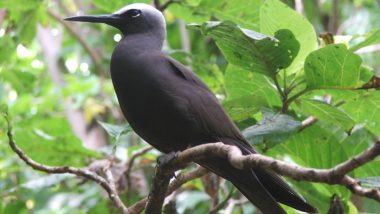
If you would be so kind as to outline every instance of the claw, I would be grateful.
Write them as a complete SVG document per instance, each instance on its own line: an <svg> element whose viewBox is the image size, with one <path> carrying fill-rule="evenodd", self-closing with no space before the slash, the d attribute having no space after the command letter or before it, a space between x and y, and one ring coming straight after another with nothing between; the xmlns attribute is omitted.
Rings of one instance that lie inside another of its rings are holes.
<svg viewBox="0 0 380 214"><path fill-rule="evenodd" d="M165 165L172 161L173 160L178 156L178 152L173 151L169 153L168 154L162 155L157 158L157 166L160 166Z"/></svg>

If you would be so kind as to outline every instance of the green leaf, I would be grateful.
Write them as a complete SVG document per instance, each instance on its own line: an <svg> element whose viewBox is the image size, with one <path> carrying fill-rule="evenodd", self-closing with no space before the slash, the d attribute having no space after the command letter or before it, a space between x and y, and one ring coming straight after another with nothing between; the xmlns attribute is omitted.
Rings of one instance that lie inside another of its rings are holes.
<svg viewBox="0 0 380 214"><path fill-rule="evenodd" d="M12 188L5 191L6 193L10 193L15 191L20 187L29 189L36 190L52 186L58 184L63 181L66 180L71 177L75 177L73 175L69 174L52 174L44 176L43 176L32 179L13 187Z"/></svg>
<svg viewBox="0 0 380 214"><path fill-rule="evenodd" d="M97 121L106 131L111 137L115 138L116 142L120 137L120 136L129 132L132 130L130 126L127 124L123 126L115 125L99 121Z"/></svg>
<svg viewBox="0 0 380 214"><path fill-rule="evenodd" d="M219 20L227 20L232 21L236 23L241 26L255 30L259 30L260 7L261 7L263 0L250 0L243 3L239 0L217 0L219 1L211 0L202 0L198 7L194 9L195 13L200 11L205 12L212 17L216 17Z"/></svg>
<svg viewBox="0 0 380 214"><path fill-rule="evenodd" d="M278 38L274 38L251 30L241 28L232 22L228 21L221 22L208 22L202 25L201 29L203 33L212 37L227 59L230 63L250 71L259 73L270 76L275 75L279 69L285 68L290 65L293 60L298 53L299 45L292 34L289 30L280 30L274 34ZM200 28L199 25L194 24L192 26Z"/></svg>
<svg viewBox="0 0 380 214"><path fill-rule="evenodd" d="M227 94L227 100L235 99L241 97L253 95L264 99L266 106L281 106L281 101L277 92L273 85L268 77L258 73L250 72L239 67L229 64L226 70L225 75L225 86Z"/></svg>
<svg viewBox="0 0 380 214"><path fill-rule="evenodd" d="M374 75L374 69L370 67L365 65L361 65L360 70L360 79L363 84L368 83Z"/></svg>
<svg viewBox="0 0 380 214"><path fill-rule="evenodd" d="M136 1L132 0L115 0L111 2L107 0L93 0L92 2L96 7L97 8L107 13L111 13L115 12L121 8L131 3L133 3ZM150 3L150 1L148 0L139 0L139 2L144 3Z"/></svg>
<svg viewBox="0 0 380 214"><path fill-rule="evenodd" d="M345 102L340 108L350 115L357 123L362 123L368 129L374 133L380 136L380 95L379 91L375 90L374 91L358 92L354 95L348 98Z"/></svg>
<svg viewBox="0 0 380 214"><path fill-rule="evenodd" d="M360 57L346 49L345 45L339 44L332 44L320 49L313 52L306 58L305 65L305 74L307 82L307 87L310 89L354 89L361 86L360 75L361 71L360 67L362 62Z"/></svg>
<svg viewBox="0 0 380 214"><path fill-rule="evenodd" d="M330 168L350 158L349 157L344 150L345 145L342 143L348 136L344 130L329 123L324 123L320 121L311 126L293 135L288 141L277 146L269 150L270 154L277 155L277 157L280 155L289 160L305 167L320 168ZM346 200L350 197L350 193L346 188L338 186L334 186L323 184L312 184L308 183L292 182L293 185L296 186L300 193L317 206L321 213L326 213L331 195L335 193ZM305 188L305 187L310 185L315 185L315 190L313 187Z"/></svg>
<svg viewBox="0 0 380 214"><path fill-rule="evenodd" d="M351 119L349 115L337 108L331 105L321 101L317 100L312 100L302 99L299 103L302 111L303 111L309 115L315 116L319 120L325 121L333 124L338 125L344 129L347 130L351 129L355 124L355 122Z"/></svg>
<svg viewBox="0 0 380 214"><path fill-rule="evenodd" d="M357 50L366 46L367 46L380 43L380 29L376 29L364 35L364 40L357 44L351 47L349 50L353 52ZM361 38L360 36L359 38Z"/></svg>
<svg viewBox="0 0 380 214"><path fill-rule="evenodd" d="M4 71L2 72L2 76L1 78L6 81L11 83L14 89L18 92L29 92L33 90L33 88L34 84L37 79L36 76L29 72L25 72L17 70L14 70L10 71Z"/></svg>
<svg viewBox="0 0 380 214"><path fill-rule="evenodd" d="M275 145L282 142L292 135L300 128L302 123L293 119L293 118L287 115L283 114L278 114L274 113L267 109L263 109L263 119L256 125L250 127L246 129L242 132L245 137L252 143L257 145L258 144L265 144L265 148Z"/></svg>
<svg viewBox="0 0 380 214"><path fill-rule="evenodd" d="M379 188L380 188L380 177L368 177L364 178L359 178L360 181L362 185L370 187Z"/></svg>
<svg viewBox="0 0 380 214"><path fill-rule="evenodd" d="M32 42L32 41L35 37L37 31L37 27L38 13L37 15L38 10L36 9L25 12L25 14L23 14L24 18L19 22L18 26L18 30L17 34L19 42L27 45Z"/></svg>
<svg viewBox="0 0 380 214"><path fill-rule="evenodd" d="M309 53L317 48L317 41L316 34L312 25L303 17L298 13L290 8L279 0L267 0L262 6L260 12L260 32L269 35L275 35L276 32L283 29L287 29L291 31L294 36L296 41L298 41L300 48L298 54L295 58L291 66L287 70L287 75L296 72L302 69L304 61L306 57Z"/></svg>
<svg viewBox="0 0 380 214"><path fill-rule="evenodd" d="M35 116L35 117L21 121L13 125L14 129L14 137L18 146L29 156L34 160L43 164L52 165L61 165L84 166L87 158L91 157L100 158L100 154L94 151L84 148L78 137L74 136L68 123L66 118L62 117L44 117Z"/></svg>
<svg viewBox="0 0 380 214"><path fill-rule="evenodd" d="M3 114L7 114L8 110L8 105L4 103L3 103L1 104L0 105L0 112L3 116Z"/></svg>
<svg viewBox="0 0 380 214"><path fill-rule="evenodd" d="M37 8L43 2L39 0L2 0L4 1L0 1L0 8L5 8L8 10L9 14L9 19L17 23L25 19L25 15L27 11L33 10Z"/></svg>
<svg viewBox="0 0 380 214"><path fill-rule="evenodd" d="M223 103L223 105L224 109L228 112L229 116L235 121L241 121L250 118L264 106L266 106L266 103L263 97L260 97L254 94L228 100L227 101Z"/></svg>
<svg viewBox="0 0 380 214"><path fill-rule="evenodd" d="M342 145L344 145L344 149L348 157L353 157L357 155L366 150L373 145L373 143L377 140L377 136L375 135L365 128L361 126L355 126L348 137L343 141ZM380 163L380 159L376 159L354 170L354 171L349 174L354 177L358 177L377 176L378 174L378 168Z"/></svg>

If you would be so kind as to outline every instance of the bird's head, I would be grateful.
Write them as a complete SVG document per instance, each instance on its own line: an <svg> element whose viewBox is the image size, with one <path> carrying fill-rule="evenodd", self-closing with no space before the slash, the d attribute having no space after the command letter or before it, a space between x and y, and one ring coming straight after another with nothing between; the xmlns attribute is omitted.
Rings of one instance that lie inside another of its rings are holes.
<svg viewBox="0 0 380 214"><path fill-rule="evenodd" d="M69 17L64 20L71 21L89 22L98 23L104 23L112 26L120 30L125 36L135 34L141 34L150 33L156 36L163 37L162 40L165 38L166 33L166 29L165 20L163 15L160 11L153 7L147 4L141 3L135 3L126 6L115 12L111 14L103 15L86 15Z"/></svg>

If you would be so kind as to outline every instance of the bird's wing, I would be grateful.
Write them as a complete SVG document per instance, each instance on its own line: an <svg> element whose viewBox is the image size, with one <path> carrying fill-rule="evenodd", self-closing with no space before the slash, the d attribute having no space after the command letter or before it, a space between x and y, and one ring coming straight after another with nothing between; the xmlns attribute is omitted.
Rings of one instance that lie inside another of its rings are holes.
<svg viewBox="0 0 380 214"><path fill-rule="evenodd" d="M241 134L239 130L224 110L215 96L211 90L206 86L204 82L199 79L191 70L187 68L183 65L175 60L169 57L166 58L172 67L172 70L186 81L186 83L191 85L192 93L197 96L192 96L190 102L194 108L190 109L200 122L203 126L202 128L208 133L220 138L227 138L236 139L235 145L242 149L244 153L248 154L249 153L255 152L254 150Z"/></svg>

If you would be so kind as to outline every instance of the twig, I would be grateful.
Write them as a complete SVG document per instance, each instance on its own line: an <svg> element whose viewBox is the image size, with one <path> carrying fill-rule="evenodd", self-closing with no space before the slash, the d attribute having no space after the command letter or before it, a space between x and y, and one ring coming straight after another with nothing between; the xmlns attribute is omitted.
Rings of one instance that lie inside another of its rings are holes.
<svg viewBox="0 0 380 214"><path fill-rule="evenodd" d="M55 19L58 22L64 26L68 31L71 34L75 37L89 55L91 59L94 63L97 71L99 75L103 76L103 77L107 75L107 73L104 69L101 62L101 58L98 52L89 45L86 40L81 34L73 25L69 24L62 19L57 13L51 10L47 10L48 15Z"/></svg>
<svg viewBox="0 0 380 214"><path fill-rule="evenodd" d="M306 128L312 125L318 121L318 118L317 118L313 116L309 116L309 117L302 121L301 128L297 131L299 132L303 131Z"/></svg>
<svg viewBox="0 0 380 214"><path fill-rule="evenodd" d="M355 52L355 53L360 54L371 53L380 51L380 44L374 44L376 45L372 45L361 48L356 51Z"/></svg>
<svg viewBox="0 0 380 214"><path fill-rule="evenodd" d="M302 0L296 0L294 1L295 3L295 10L302 15L304 15L304 6Z"/></svg>
<svg viewBox="0 0 380 214"><path fill-rule="evenodd" d="M128 214L128 210L122 202L117 193L113 179L112 175L109 175L109 170L104 171L108 174L107 179L106 179L89 170L76 168L75 167L67 166L58 167L54 166L49 166L36 162L26 155L15 143L12 132L12 127L8 118L7 114L4 115L7 125L8 129L7 134L9 140L9 144L11 148L26 164L30 166L34 169L40 171L56 174L61 174L68 173L72 174L89 179L94 181L103 187L107 193L108 193L109 197L123 214Z"/></svg>
<svg viewBox="0 0 380 214"><path fill-rule="evenodd" d="M146 146L133 153L133 154L129 160L128 160L125 172L124 174L125 174L127 182L127 191L129 192L131 184L130 180L130 176L133 165L137 157L138 157L145 154L147 152L153 149L154 148L150 146Z"/></svg>
<svg viewBox="0 0 380 214"><path fill-rule="evenodd" d="M162 12L166 10L171 4L175 3L179 3L182 1L178 0L169 0L163 4L161 4L159 0L154 0L154 4L156 8Z"/></svg>
<svg viewBox="0 0 380 214"><path fill-rule="evenodd" d="M239 198L241 199L236 200L232 199L234 200L230 200L225 210L225 214L230 214L232 213L235 206L243 204L247 202L249 202L247 201L249 200L244 197Z"/></svg>
<svg viewBox="0 0 380 214"><path fill-rule="evenodd" d="M288 104L289 104L304 94L310 91L309 89L305 89L303 90L302 90L292 96L287 100Z"/></svg>
<svg viewBox="0 0 380 214"><path fill-rule="evenodd" d="M111 165L110 163L108 167L104 169L104 171L107 181L109 184L110 188L112 191L112 195L109 194L109 197L113 200L115 204L118 208L123 214L128 214L128 210L125 206L123 202L121 200L118 195L118 191L117 191L115 183L114 178L110 169L109 169Z"/></svg>
<svg viewBox="0 0 380 214"><path fill-rule="evenodd" d="M309 117L302 121L301 127L298 131L300 132L306 128L312 125L318 121L318 118L314 116L309 116ZM331 104L332 98L332 96L330 95L325 95L323 99L327 104Z"/></svg>
<svg viewBox="0 0 380 214"><path fill-rule="evenodd" d="M185 174L181 174L177 175L175 179L170 183L167 189L166 196L169 195L185 183L191 180L201 177L207 173L208 171L204 168L200 166L190 172ZM131 214L136 214L141 212L145 207L149 197L145 197L145 198L136 203L130 207L128 208L130 213Z"/></svg>
<svg viewBox="0 0 380 214"><path fill-rule="evenodd" d="M209 213L210 214L217 214L219 210L223 209L227 204L229 200L230 199L231 199L235 191L234 190L236 189L232 189L222 202L220 203L212 209Z"/></svg>

